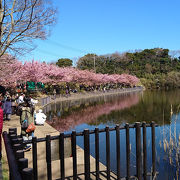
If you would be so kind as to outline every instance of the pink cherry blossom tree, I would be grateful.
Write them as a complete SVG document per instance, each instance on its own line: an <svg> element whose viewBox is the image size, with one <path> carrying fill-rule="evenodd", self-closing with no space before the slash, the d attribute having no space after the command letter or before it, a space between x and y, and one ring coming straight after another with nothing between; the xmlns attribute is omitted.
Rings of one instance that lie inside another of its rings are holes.
<svg viewBox="0 0 180 180"><path fill-rule="evenodd" d="M120 74L122 75L116 74L111 75L105 74L97 74L93 72L86 70L79 70L75 68L71 67L61 68L55 65L51 64L42 63L37 61L32 60L31 62L27 61L23 64L19 61L15 59L10 61L9 56L5 56L4 58L5 63L0 67L1 68L0 75L1 73L0 81L1 85L12 87L15 87L17 81L25 81L41 82L49 84L57 84L62 82L66 82L81 83L88 85L92 85L96 84L97 85L111 83L115 84L119 83L133 86L137 84L140 80L136 77L131 75L125 74Z"/></svg>

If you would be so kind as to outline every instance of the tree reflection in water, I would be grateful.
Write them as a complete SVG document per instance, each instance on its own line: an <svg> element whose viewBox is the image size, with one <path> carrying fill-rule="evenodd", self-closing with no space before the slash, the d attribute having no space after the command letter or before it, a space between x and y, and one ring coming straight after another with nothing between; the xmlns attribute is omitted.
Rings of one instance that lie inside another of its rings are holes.
<svg viewBox="0 0 180 180"><path fill-rule="evenodd" d="M95 104L88 106L84 108L79 108L73 111L67 116L63 117L63 113L61 117L58 117L57 112L54 114L52 118L47 121L50 125L56 129L61 132L68 131L68 130L73 128L76 126L84 123L97 125L100 123L97 119L101 116L110 114L112 112L117 110L121 110L125 108L128 108L132 106L137 104L139 101L139 93L134 93L124 96L122 95L117 98L117 97L109 102L101 102L101 104ZM71 106L70 109L72 108Z"/></svg>
<svg viewBox="0 0 180 180"><path fill-rule="evenodd" d="M157 179L179 179L180 175L180 102L180 90L175 90L171 91L145 91L142 93L131 94L123 96L118 97L114 97L107 101L99 101L95 104L96 103L89 103L84 102L79 108L70 107L69 104L65 103L67 108L61 108L61 116L57 117L57 112L55 111L53 112L55 106L51 106L51 113L46 113L51 115L56 114L54 117L50 118L50 124L61 132L71 130L71 128L78 130L78 125L82 125L79 129L83 127L91 128L90 125L99 125L99 123L101 127L104 127L110 123L114 126L117 124L122 124L123 122L127 122L131 124L138 121L141 122L145 121L147 123L154 121L159 125L156 129L156 168L159 173ZM149 127L147 130L147 137L148 143L147 147L148 161L147 167L149 172L151 171L151 131ZM121 159L123 163L121 167L125 167L126 160L124 155L125 153L125 141L126 137L125 133L121 131ZM131 161L132 165L136 164L134 156L135 152L135 141L133 129L130 130L131 150ZM105 141L102 137L101 142L101 148L100 159L102 163L106 163L105 158L106 155L104 151L105 147ZM116 171L116 157L114 151L111 154L111 169ZM116 142L111 133L111 148L116 147ZM83 147L83 141L78 140L78 145L82 145L79 147ZM94 139L90 138L90 143L94 145ZM126 170L122 168L122 177ZM131 166L133 172L136 166L132 166ZM85 103L91 105L86 107ZM93 152L91 152L91 155L94 155ZM59 109L57 104L56 108Z"/></svg>

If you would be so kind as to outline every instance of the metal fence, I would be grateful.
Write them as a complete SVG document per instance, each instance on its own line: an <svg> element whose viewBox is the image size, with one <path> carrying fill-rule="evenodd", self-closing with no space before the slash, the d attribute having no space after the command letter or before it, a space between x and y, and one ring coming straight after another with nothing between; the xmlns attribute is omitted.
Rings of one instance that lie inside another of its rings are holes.
<svg viewBox="0 0 180 180"><path fill-rule="evenodd" d="M6 152L7 157L8 161L9 169L9 179L12 180L23 180L21 179L32 180L33 178L33 170L32 168L28 168L28 159L24 158L23 143L23 139L17 136L17 129L15 128L11 128L9 130L9 134L7 134L6 130L4 133L3 131L3 136Z"/></svg>
<svg viewBox="0 0 180 180"><path fill-rule="evenodd" d="M155 161L156 161L155 144L155 124L153 121L151 124L141 123L137 122L137 123L131 125L127 124L123 126L116 125L116 126L112 128L106 127L103 129L96 128L92 130L85 129L83 132L79 132L73 131L69 134L60 133L60 135L56 136L52 136L48 135L43 138L39 138L33 137L32 141L27 141L22 143L22 138L17 137L16 129L9 129L9 135L7 132L3 132L3 135L5 143L10 173L10 179L31 179L38 180L37 147L37 143L44 142L46 143L46 163L47 179L50 180L52 179L52 169L51 146L51 142L54 140L58 140L59 144L59 167L60 165L59 179L87 179L85 180L94 179L101 179L102 174L103 172L103 179L119 179L123 178L130 179L134 178L139 180L143 179L147 180L149 175L153 178L157 176ZM72 176L66 176L65 159L65 155L64 142L66 138L71 138L72 161L73 165L73 172ZM77 144L76 140L78 136L82 136L84 140L84 173L78 174L77 165ZM132 174L130 167L130 128L135 128L135 138L136 146L135 144L136 152L136 174ZM121 142L120 133L121 130L125 130L126 137L126 141L125 145L126 149L126 176L122 177L120 168L121 164L120 153L120 140ZM99 137L100 133L105 133L105 138L106 148L104 149L106 156L106 164L105 162L106 169L102 172L99 167L100 165L100 141ZM147 140L146 129L151 127L151 153L152 171L148 173L147 162ZM24 143L32 143L32 154L33 168L28 168L28 159L24 158L24 153L22 149ZM94 133L95 157L95 171L91 172L90 153L90 135ZM110 154L112 150L116 152L116 171L115 176L112 176L112 173L110 165L111 161ZM116 145L115 150L110 147L111 140L110 137L110 132L115 132L116 138Z"/></svg>

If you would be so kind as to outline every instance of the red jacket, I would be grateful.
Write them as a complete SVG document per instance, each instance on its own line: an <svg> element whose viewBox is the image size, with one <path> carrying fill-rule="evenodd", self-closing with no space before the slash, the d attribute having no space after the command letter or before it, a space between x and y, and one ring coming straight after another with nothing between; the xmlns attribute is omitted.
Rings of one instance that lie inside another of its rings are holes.
<svg viewBox="0 0 180 180"><path fill-rule="evenodd" d="M0 108L0 133L2 133L3 123L3 111L1 107Z"/></svg>

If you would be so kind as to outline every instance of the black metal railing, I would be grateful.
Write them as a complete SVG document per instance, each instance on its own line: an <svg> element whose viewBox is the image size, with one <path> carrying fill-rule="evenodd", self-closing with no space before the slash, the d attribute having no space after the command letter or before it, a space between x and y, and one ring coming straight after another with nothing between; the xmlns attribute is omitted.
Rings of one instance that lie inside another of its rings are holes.
<svg viewBox="0 0 180 180"><path fill-rule="evenodd" d="M20 176L23 179L27 178L28 173L28 179L38 180L38 174L37 155L38 157L37 148L37 143L46 142L46 161L47 179L50 180L52 179L52 170L51 147L51 143L54 139L59 141L59 160L60 166L59 179L67 179L71 178L76 179L81 179L80 177L84 176L82 179L90 180L92 175L96 179L101 179L100 176L104 175L104 179L121 179L122 177L121 173L120 144L121 139L120 134L120 130L125 130L126 144L126 175L124 178L128 179L135 178L139 180L143 179L147 179L148 176L155 177L157 173L155 163L156 165L155 140L155 124L153 121L151 124L141 123L137 122L137 123L131 125L127 124L124 126L115 125L117 126L112 128L107 127L103 129L95 128L94 130L90 130L86 129L82 132L78 132L74 131L70 134L61 133L57 136L52 136L48 135L44 138L39 138L33 137L33 139L28 141L24 142L25 144L32 143L32 154L33 168L28 168L28 160L24 158L24 153L22 150L23 142L22 144L22 138L18 138L17 134L11 130L9 130L9 134L6 132L3 133L5 143L9 166L10 174L11 179L19 179ZM71 138L72 161L73 171L72 175L67 177L66 175L65 160L65 151L64 149L65 145L64 140L67 138ZM78 173L77 164L77 143L76 141L78 136L83 136L84 140L84 173ZM136 174L132 174L130 167L131 150L130 149L130 128L135 128L136 156ZM106 160L105 167L106 165L106 170L101 171L99 167L100 167L100 144L99 137L100 133L105 133L105 138L106 146L105 151ZM111 152L112 148L110 145L111 140L110 135L110 131L114 131L116 135L116 145L115 149L116 155L116 173L111 171ZM146 129L151 127L151 151L152 171L148 173L147 162L147 140ZM90 153L90 135L94 134L95 150L95 171L91 172ZM14 150L14 155L11 155L12 151ZM18 169L20 171L14 171Z"/></svg>
<svg viewBox="0 0 180 180"><path fill-rule="evenodd" d="M33 174L33 170L32 168L28 168L28 159L26 158L24 158L23 143L23 142L22 138L18 137L17 134L17 129L15 128L11 128L9 130L9 134L7 134L6 130L4 133L3 131L3 136L6 152L8 161L9 169L9 179L12 180L20 180L24 179L28 180L32 180Z"/></svg>

